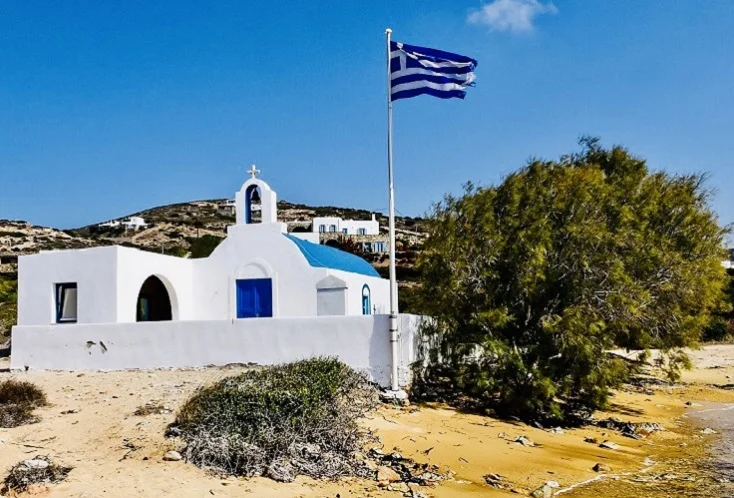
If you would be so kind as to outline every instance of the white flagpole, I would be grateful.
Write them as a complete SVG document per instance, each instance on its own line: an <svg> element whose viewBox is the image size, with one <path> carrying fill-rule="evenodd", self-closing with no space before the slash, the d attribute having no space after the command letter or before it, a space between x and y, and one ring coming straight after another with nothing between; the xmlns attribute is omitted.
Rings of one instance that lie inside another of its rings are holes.
<svg viewBox="0 0 734 498"><path fill-rule="evenodd" d="M388 150L389 211L389 266L390 288L390 307L389 328L392 357L391 380L391 390L395 392L399 390L398 374L399 360L398 335L398 319L396 267L395 256L395 215L393 169L392 128L391 73L390 69L391 49L390 44L392 31L389 27L386 31L387 47L387 74Z"/></svg>

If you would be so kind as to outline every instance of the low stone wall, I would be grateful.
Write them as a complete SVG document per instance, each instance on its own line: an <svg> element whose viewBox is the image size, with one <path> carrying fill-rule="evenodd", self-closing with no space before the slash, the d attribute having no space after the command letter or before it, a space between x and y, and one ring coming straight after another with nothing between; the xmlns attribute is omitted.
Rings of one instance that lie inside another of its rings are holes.
<svg viewBox="0 0 734 498"><path fill-rule="evenodd" d="M368 374L373 381L384 387L390 386L391 358L387 315L292 318L270 318L212 321L188 321L30 326L15 326L12 333L11 369L34 369L80 371L192 367L235 363L276 364L318 356L335 356L354 368ZM410 364L415 361L421 316L400 314L400 357L399 380L402 387L409 384Z"/></svg>

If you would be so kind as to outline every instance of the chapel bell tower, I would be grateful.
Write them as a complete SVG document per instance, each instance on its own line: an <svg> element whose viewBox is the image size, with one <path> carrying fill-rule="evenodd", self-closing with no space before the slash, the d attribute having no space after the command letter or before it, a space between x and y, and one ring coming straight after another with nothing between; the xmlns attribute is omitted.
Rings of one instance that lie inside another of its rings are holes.
<svg viewBox="0 0 734 498"><path fill-rule="evenodd" d="M251 177L242 186L239 192L236 193L236 225L245 225L258 223L257 219L259 214L259 223L266 224L272 224L277 223L277 203L276 192L271 189L268 184L256 177L260 172L253 164L248 172Z"/></svg>

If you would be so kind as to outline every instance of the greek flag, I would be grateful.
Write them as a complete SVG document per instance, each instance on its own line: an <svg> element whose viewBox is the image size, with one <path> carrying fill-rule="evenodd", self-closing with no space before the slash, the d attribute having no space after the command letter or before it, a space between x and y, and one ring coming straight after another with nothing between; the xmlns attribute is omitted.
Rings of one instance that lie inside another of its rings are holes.
<svg viewBox="0 0 734 498"><path fill-rule="evenodd" d="M433 49L416 46L390 41L390 52L391 101L418 96L424 94L445 99L452 98L464 98L467 86L474 86L475 75L474 70L477 65L477 61L469 57Z"/></svg>

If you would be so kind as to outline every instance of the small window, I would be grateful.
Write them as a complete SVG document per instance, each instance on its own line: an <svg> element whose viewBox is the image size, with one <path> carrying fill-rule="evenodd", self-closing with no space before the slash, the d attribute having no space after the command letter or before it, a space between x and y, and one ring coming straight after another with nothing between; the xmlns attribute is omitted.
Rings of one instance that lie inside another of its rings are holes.
<svg viewBox="0 0 734 498"><path fill-rule="evenodd" d="M56 323L73 323L77 322L77 283L60 283L56 285L55 291L56 301Z"/></svg>
<svg viewBox="0 0 734 498"><path fill-rule="evenodd" d="M336 225L330 225L329 229L330 230L328 231L333 233L337 231L337 229Z"/></svg>
<svg viewBox="0 0 734 498"><path fill-rule="evenodd" d="M362 289L362 311L363 315L370 315L372 310L371 309L371 299L369 286L365 284Z"/></svg>
<svg viewBox="0 0 734 498"><path fill-rule="evenodd" d="M360 235L365 235L366 233L366 232L365 228L358 228L357 230L357 234Z"/></svg>
<svg viewBox="0 0 734 498"><path fill-rule="evenodd" d="M346 235L347 233L348 235L348 230L347 228L343 228L342 231L342 233Z"/></svg>
<svg viewBox="0 0 734 498"><path fill-rule="evenodd" d="M326 225L322 225L324 224L320 225L319 226L319 232L321 233L325 233L326 231Z"/></svg>

